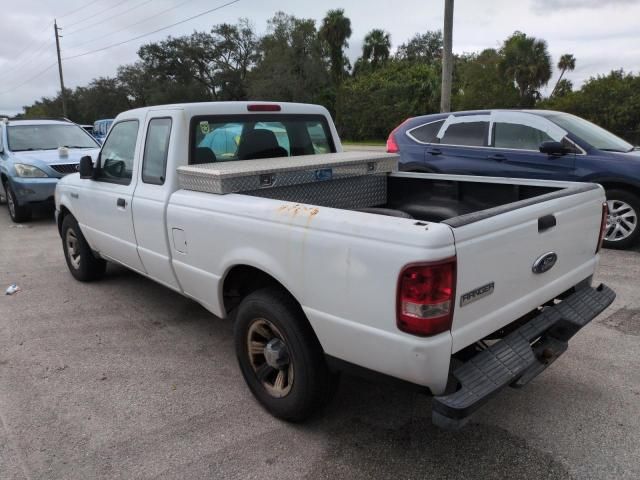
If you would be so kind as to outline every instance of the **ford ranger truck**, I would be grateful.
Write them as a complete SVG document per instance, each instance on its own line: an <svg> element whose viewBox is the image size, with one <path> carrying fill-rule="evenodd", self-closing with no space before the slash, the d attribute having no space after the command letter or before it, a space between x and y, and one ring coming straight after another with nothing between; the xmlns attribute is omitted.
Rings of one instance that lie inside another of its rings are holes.
<svg viewBox="0 0 640 480"><path fill-rule="evenodd" d="M80 172L61 179L55 193L57 223L68 268L79 282L103 277L107 262L119 263L203 305L214 315L233 320L235 345L240 371L258 402L278 418L301 422L328 401L339 369L354 366L413 384L432 395L433 423L446 428L460 428L480 406L507 386L523 387L565 352L570 338L612 303L616 294L604 285L592 286L607 216L604 191L598 184L397 172L397 155L373 152L344 152L330 115L324 107L300 104L255 102L216 102L148 107L124 112L116 117L94 165L89 156L81 160Z"/></svg>

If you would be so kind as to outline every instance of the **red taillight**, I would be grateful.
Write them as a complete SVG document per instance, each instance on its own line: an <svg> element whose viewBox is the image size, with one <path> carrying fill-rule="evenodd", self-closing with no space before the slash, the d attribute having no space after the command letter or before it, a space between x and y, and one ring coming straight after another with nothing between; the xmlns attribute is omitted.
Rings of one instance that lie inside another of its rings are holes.
<svg viewBox="0 0 640 480"><path fill-rule="evenodd" d="M399 153L399 147L396 141L395 135L398 130L407 122L411 119L411 117L406 119L397 127L390 133L387 139L386 144L386 149L387 153Z"/></svg>
<svg viewBox="0 0 640 480"><path fill-rule="evenodd" d="M597 247L596 252L597 253L599 252L602 246L606 232L607 228L608 214L608 205L605 201L602 206L602 213L600 229L600 233Z"/></svg>
<svg viewBox="0 0 640 480"><path fill-rule="evenodd" d="M400 274L397 295L397 326L401 331L420 336L431 336L449 330L452 323L455 298L456 268L456 259L452 258L440 262L410 265L404 268Z"/></svg>
<svg viewBox="0 0 640 480"><path fill-rule="evenodd" d="M396 129L392 131L388 138L386 142L386 149L387 153L397 153L399 152L399 148L395 139L395 133Z"/></svg>
<svg viewBox="0 0 640 480"><path fill-rule="evenodd" d="M277 104L251 104L247 105L247 110L253 112L264 112L281 111L281 106Z"/></svg>

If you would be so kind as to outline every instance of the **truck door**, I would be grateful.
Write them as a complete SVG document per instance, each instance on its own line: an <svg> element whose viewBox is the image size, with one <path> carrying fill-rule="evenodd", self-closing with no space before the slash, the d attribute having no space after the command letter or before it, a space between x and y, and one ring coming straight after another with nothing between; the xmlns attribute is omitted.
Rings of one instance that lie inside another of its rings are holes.
<svg viewBox="0 0 640 480"><path fill-rule="evenodd" d="M82 201L80 221L83 232L88 238L92 247L103 255L140 272L145 271L138 254L132 212L132 201L137 179L133 174L136 152L140 147L137 141L140 122L136 119L124 119L114 125L100 152L98 163L100 167L90 189L90 201Z"/></svg>
<svg viewBox="0 0 640 480"><path fill-rule="evenodd" d="M175 290L180 288L174 275L170 257L165 214L167 202L171 194L177 187L175 175L167 175L167 159L181 157L176 150L180 147L172 139L176 112L152 112L147 116L141 167L135 175L139 176L133 201L133 215L138 245L138 253L146 271L151 278ZM171 164L171 168L175 169L176 165Z"/></svg>
<svg viewBox="0 0 640 480"><path fill-rule="evenodd" d="M492 164L491 170L497 176L518 177L557 180L576 180L575 169L576 154L577 148L566 138L567 132L547 119L531 113L519 112L498 111L492 113L491 124L492 149L487 155L488 162ZM573 152L560 156L555 156L539 152L539 146L546 141L555 141L564 143Z"/></svg>

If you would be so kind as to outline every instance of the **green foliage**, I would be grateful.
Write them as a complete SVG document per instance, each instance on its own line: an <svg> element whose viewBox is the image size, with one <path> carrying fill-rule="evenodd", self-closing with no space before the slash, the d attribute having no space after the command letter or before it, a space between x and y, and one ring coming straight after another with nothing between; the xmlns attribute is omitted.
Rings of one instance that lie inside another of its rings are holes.
<svg viewBox="0 0 640 480"><path fill-rule="evenodd" d="M315 21L311 19L301 19L278 12L269 22L269 33L263 37L260 46L260 57L255 68L249 74L249 92L252 99L303 102L313 102L323 96L327 98L327 91L330 87L328 71L320 40L315 25Z"/></svg>
<svg viewBox="0 0 640 480"><path fill-rule="evenodd" d="M82 123L91 123L98 118L113 117L124 110L150 105L196 101L251 99L317 103L326 106L335 117L342 136L347 140L384 140L391 130L407 117L437 112L439 108L441 65L443 40L441 31L418 33L399 47L393 57L390 35L382 29L373 29L365 36L362 55L354 65L353 74L344 50L352 33L351 22L342 9L329 10L317 29L315 21L278 12L269 20L267 33L259 38L248 20L242 18L235 24L217 24L208 32L199 32L143 45L138 52L138 62L118 67L116 78L97 78L87 85L65 91L69 118ZM454 63L452 102L455 110L527 107L535 106L571 112L595 122L636 144L640 143L640 76L619 71L589 79L577 92L563 75L575 69L576 59L572 54L563 54L557 63L560 74L550 99L542 99L540 91L550 80L552 64L545 41L517 31L503 42L500 50L490 49L456 56ZM24 108L24 116L62 116L61 97L51 98L43 98Z"/></svg>
<svg viewBox="0 0 640 480"><path fill-rule="evenodd" d="M513 82L502 74L501 65L504 57L494 49L487 49L478 54L466 54L456 58L455 67L453 105L456 110L467 110L501 108L513 108L519 105L520 100L519 93Z"/></svg>
<svg viewBox="0 0 640 480"><path fill-rule="evenodd" d="M562 95L557 95L541 103L540 107L568 112L587 119L620 136L635 144L640 144L640 75L635 75L619 70L615 70L606 75L601 75L588 79L580 90Z"/></svg>
<svg viewBox="0 0 640 480"><path fill-rule="evenodd" d="M344 48L348 48L348 40L352 34L350 18L345 17L343 9L328 10L319 31L319 37L326 45L329 53L331 74L334 85L339 85L344 77L349 73L344 69L348 64L344 54Z"/></svg>
<svg viewBox="0 0 640 480"><path fill-rule="evenodd" d="M342 136L354 140L384 139L393 128L408 117L437 111L439 102L439 85L437 68L429 65L394 60L377 69L346 80L339 89L337 99L336 123Z"/></svg>
<svg viewBox="0 0 640 480"><path fill-rule="evenodd" d="M395 56L400 60L406 60L412 62L421 62L431 64L442 61L443 39L442 31L438 30L436 31L428 31L424 34L416 33L408 42L400 45Z"/></svg>
<svg viewBox="0 0 640 480"><path fill-rule="evenodd" d="M530 37L523 33L517 31L505 41L501 51L502 56L501 69L504 75L515 83L519 91L521 107L532 107L541 97L539 90L548 83L552 73L551 60L545 41L534 37Z"/></svg>

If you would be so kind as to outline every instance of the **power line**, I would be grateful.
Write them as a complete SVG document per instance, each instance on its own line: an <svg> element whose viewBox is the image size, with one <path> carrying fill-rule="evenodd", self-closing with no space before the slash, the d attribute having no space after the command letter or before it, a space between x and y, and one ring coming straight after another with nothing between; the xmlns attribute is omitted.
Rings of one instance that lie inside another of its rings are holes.
<svg viewBox="0 0 640 480"><path fill-rule="evenodd" d="M105 22L112 19L123 15L146 4L154 0L146 0L121 12L105 18L102 18L96 22L90 24L70 32L66 32L65 36L73 35L78 32L86 30L94 26Z"/></svg>
<svg viewBox="0 0 640 480"><path fill-rule="evenodd" d="M31 54L24 57L11 69L2 72L4 76L11 76L11 74L20 70L25 66L33 59L41 55L50 46L50 40L46 40L40 44L40 48L32 52Z"/></svg>
<svg viewBox="0 0 640 480"><path fill-rule="evenodd" d="M170 28L187 22L212 12L239 2L241 0L233 0L217 7L208 10L180 21L144 34L116 43L97 49L89 51L79 54L63 58L63 60L68 60L81 57L106 50L115 47L134 41Z"/></svg>
<svg viewBox="0 0 640 480"><path fill-rule="evenodd" d="M40 71L36 74L26 80L21 81L20 84L6 90L0 91L0 95L4 95L8 93L12 92L18 89L24 85L34 80L58 64L55 62L46 67L46 68Z"/></svg>
<svg viewBox="0 0 640 480"><path fill-rule="evenodd" d="M163 14L180 7L185 4L195 0L186 0L182 2L148 17L144 19L128 25L105 35L100 36L87 41L80 44L73 45L68 48L73 48L90 44L102 39L115 35L117 33L127 30L132 27L146 22Z"/></svg>
<svg viewBox="0 0 640 480"><path fill-rule="evenodd" d="M68 13L62 15L57 18L61 18L69 16L82 10L94 4L94 2L90 2L81 7L68 12Z"/></svg>
<svg viewBox="0 0 640 480"><path fill-rule="evenodd" d="M93 13L92 15L84 18L68 25L66 25L66 28L77 25L87 20L89 20L103 13L113 9L124 3L129 0L121 0L121 1L109 7L98 12Z"/></svg>

